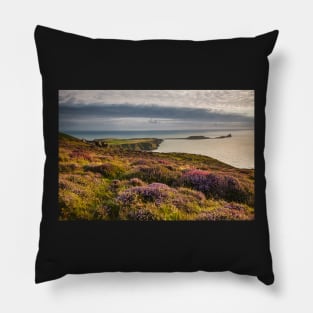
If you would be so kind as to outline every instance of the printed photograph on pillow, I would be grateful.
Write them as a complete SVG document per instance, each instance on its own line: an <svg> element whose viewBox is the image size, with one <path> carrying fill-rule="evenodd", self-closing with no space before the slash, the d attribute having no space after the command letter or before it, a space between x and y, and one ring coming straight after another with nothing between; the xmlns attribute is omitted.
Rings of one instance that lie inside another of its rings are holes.
<svg viewBox="0 0 313 313"><path fill-rule="evenodd" d="M250 221L255 220L254 203L255 199L254 122L254 90L59 90L58 95L59 102L58 183L59 221L87 220L120 221Z"/></svg>
<svg viewBox="0 0 313 313"><path fill-rule="evenodd" d="M36 260L36 284L71 274L110 272L164 272L225 271L254 276L267 285L274 282L267 218L265 164L264 152L265 142L265 108L270 56L278 35L277 30L253 37L242 37L201 41L157 39L138 40L90 38L37 25L35 35L40 72L42 76L43 106L43 129L46 159L45 163L39 248Z"/></svg>

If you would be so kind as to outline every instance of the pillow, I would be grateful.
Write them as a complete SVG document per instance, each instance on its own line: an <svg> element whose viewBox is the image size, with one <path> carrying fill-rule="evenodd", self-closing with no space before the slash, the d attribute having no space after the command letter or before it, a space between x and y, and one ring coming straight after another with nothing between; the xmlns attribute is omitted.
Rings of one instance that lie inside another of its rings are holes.
<svg viewBox="0 0 313 313"><path fill-rule="evenodd" d="M36 263L35 282L39 283L59 278L67 274L113 271L171 272L208 271L230 271L235 273L255 276L265 284L272 284L274 279L272 265L266 209L264 168L265 106L268 75L268 55L272 52L279 31L273 31L256 37L205 41L155 40L136 41L107 39L94 39L67 33L41 26L36 26L35 37L43 86L43 116L46 159L39 247Z"/></svg>

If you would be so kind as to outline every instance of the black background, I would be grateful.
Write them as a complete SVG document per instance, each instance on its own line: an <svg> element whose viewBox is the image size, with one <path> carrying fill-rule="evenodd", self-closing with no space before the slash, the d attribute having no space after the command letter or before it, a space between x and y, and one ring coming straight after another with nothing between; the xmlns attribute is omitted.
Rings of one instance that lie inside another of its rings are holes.
<svg viewBox="0 0 313 313"><path fill-rule="evenodd" d="M142 41L130 41L91 39L37 26L35 33L40 68L43 78L43 109L45 148L47 157L45 166L44 187L39 249L36 262L36 283L58 278L68 273L79 273L109 271L220 271L229 270L237 273L254 275L267 284L273 283L272 263L269 246L265 196L264 157L265 117L264 113L268 70L267 55L271 53L278 35L276 31L254 38L244 38L201 42L160 40ZM222 89L229 90L240 89L255 90L255 220L247 222L242 221L198 222L134 222L126 221L112 222L92 221L58 222L58 93L60 89L87 90L122 89L189 90Z"/></svg>

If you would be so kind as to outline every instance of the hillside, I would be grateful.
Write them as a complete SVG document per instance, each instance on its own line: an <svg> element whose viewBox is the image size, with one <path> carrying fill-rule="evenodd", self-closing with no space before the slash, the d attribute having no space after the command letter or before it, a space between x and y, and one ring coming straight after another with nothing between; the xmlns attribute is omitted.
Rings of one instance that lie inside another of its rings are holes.
<svg viewBox="0 0 313 313"><path fill-rule="evenodd" d="M123 139L118 139L111 138L107 139L99 139L91 141L92 142L101 147L114 146L118 146L124 149L140 151L143 150L148 151L152 150L156 150L161 142L163 141L162 139L150 138L145 138Z"/></svg>
<svg viewBox="0 0 313 313"><path fill-rule="evenodd" d="M204 156L184 153L159 153L146 151L156 149L155 145L160 144L159 139L152 138L136 139L109 139L101 140L101 145L95 141L85 141L63 134L59 134L59 204L61 220L133 220L142 221L177 220L252 220L254 216L254 170L248 169L238 169L212 158Z"/></svg>

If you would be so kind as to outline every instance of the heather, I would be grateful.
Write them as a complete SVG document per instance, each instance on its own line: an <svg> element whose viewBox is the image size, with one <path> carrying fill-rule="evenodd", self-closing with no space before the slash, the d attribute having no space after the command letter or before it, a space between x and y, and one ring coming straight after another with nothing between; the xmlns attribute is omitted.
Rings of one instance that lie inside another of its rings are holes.
<svg viewBox="0 0 313 313"><path fill-rule="evenodd" d="M84 141L64 134L59 134L59 198L60 220L115 220L148 221L198 220L203 221L232 220L254 220L254 170L248 169L238 169L209 157L184 153L161 153L151 152L160 141L154 138L123 140L112 139L93 141Z"/></svg>

